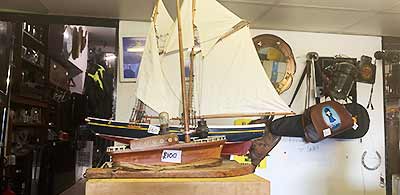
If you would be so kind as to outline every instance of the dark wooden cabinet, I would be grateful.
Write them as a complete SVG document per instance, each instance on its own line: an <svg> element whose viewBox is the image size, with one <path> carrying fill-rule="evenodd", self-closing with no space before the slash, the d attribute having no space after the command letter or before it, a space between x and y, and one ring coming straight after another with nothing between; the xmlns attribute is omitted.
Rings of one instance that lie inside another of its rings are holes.
<svg viewBox="0 0 400 195"><path fill-rule="evenodd" d="M7 173L11 184L17 195L50 195L57 194L74 183L75 177L75 157L73 137L73 123L71 95L69 89L69 82L72 77L81 71L56 51L52 39L62 39L63 34L57 33L53 34L48 24L35 24L26 22L14 23L13 33L15 37L15 41L13 50L15 67L13 71L12 84L12 94L10 100L10 123L7 155L15 157L15 164L8 167ZM58 140L58 132L68 132L71 140ZM0 106L5 106L5 100L0 93ZM0 87L2 87L1 80L5 78L1 70L0 75ZM8 60L0 54L0 62Z"/></svg>

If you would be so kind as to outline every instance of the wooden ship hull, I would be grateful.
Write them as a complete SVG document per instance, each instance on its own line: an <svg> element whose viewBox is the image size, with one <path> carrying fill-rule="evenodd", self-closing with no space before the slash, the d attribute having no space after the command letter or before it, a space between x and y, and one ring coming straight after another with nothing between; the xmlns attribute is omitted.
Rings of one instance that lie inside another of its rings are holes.
<svg viewBox="0 0 400 195"><path fill-rule="evenodd" d="M149 124L144 124L142 123L138 124L134 123L120 122L109 120L100 119L92 118L87 118L87 126L89 130L94 132L97 136L101 137L101 138L126 144L130 144L131 140L148 137L155 136L155 134L148 133ZM251 144L250 140L264 136L264 132L265 124L258 124L256 125L247 125L243 126L239 125L233 126L209 126L209 135L214 136L225 136L226 142L222 150L222 155L242 155L246 154ZM178 135L180 141L184 141L184 133L179 130L180 126L171 126L169 131Z"/></svg>
<svg viewBox="0 0 400 195"><path fill-rule="evenodd" d="M237 142L225 142L224 146L223 146L221 154L222 156L237 155L243 155L247 154L251 145L251 141L239 141ZM121 143L128 144L129 144L131 140L135 140L137 138L129 138L125 137L113 136L101 134L98 134L96 135L104 139Z"/></svg>
<svg viewBox="0 0 400 195"><path fill-rule="evenodd" d="M130 144L131 149L119 149L116 147L112 147L108 150L108 154L112 157L113 164L127 168L140 169L149 169L169 166L176 167L188 165L192 164L198 166L196 165L206 166L204 165L217 166L221 161L221 151L226 140L222 137L211 139L212 140L203 139L186 143L179 142L178 137L174 134L169 134L167 135L163 135L150 137L137 140L132 140ZM180 151L179 162L173 162L163 161L165 155L165 151ZM112 148L117 149L112 152Z"/></svg>

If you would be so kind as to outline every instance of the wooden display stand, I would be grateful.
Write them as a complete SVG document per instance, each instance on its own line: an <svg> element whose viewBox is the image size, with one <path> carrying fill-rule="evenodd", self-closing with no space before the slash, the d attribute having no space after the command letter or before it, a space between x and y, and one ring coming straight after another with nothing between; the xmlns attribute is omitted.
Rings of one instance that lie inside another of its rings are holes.
<svg viewBox="0 0 400 195"><path fill-rule="evenodd" d="M180 169L176 167L174 169L160 170L125 170L122 168L92 168L87 170L85 174L87 179L109 179L116 178L114 179L131 178L214 178L233 177L246 175L250 174L254 172L254 167L251 165L243 165L238 163L234 161L224 160L226 161L219 162L220 166L209 167L205 166L198 166L195 164L190 165L197 168L189 169Z"/></svg>
<svg viewBox="0 0 400 195"><path fill-rule="evenodd" d="M257 176L253 174L243 176L222 178L161 178L153 179L155 178L139 179L89 179L86 184L86 195L188 195L186 194L195 195L270 195L270 185L269 181Z"/></svg>

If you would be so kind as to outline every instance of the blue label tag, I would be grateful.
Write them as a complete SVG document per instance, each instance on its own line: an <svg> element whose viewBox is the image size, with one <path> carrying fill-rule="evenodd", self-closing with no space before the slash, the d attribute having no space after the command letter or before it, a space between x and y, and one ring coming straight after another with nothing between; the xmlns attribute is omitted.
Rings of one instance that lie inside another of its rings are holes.
<svg viewBox="0 0 400 195"><path fill-rule="evenodd" d="M340 127L341 123L340 117L339 116L335 110L330 106L324 106L322 109L322 115L325 122L332 130L336 130Z"/></svg>

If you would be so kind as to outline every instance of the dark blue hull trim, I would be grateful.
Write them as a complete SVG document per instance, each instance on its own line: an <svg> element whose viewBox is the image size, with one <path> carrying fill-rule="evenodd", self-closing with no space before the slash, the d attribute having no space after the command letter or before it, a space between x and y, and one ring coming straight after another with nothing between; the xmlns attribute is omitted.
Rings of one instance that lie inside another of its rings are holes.
<svg viewBox="0 0 400 195"><path fill-rule="evenodd" d="M88 121L88 129L96 133L106 135L122 137L127 138L142 138L151 136L155 135L147 132L149 125L145 124L133 124L121 122L103 120L90 118ZM219 136L224 135L228 142L232 142L247 141L263 136L264 127L260 126L256 127L245 127L237 126L230 128L231 127L226 128L222 126L220 127L209 127L209 135L214 136ZM182 132L181 133L177 127L170 127L170 132L177 133L180 139L184 141L184 136Z"/></svg>

